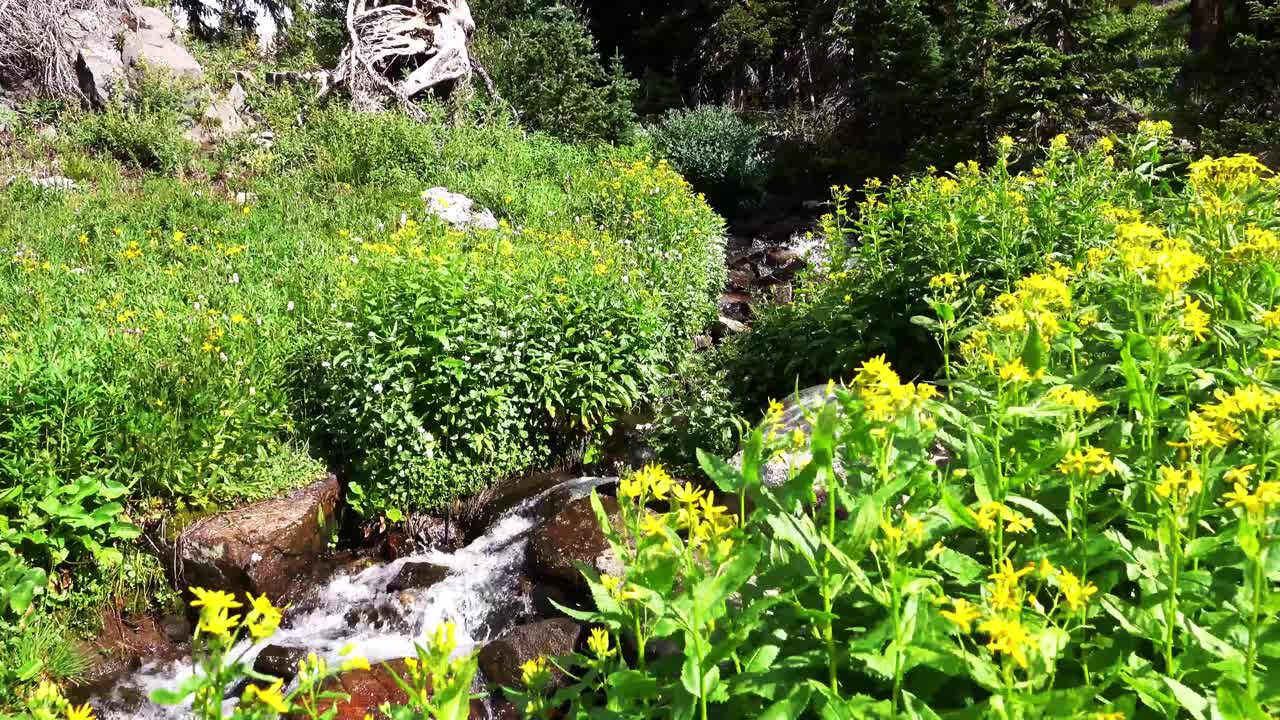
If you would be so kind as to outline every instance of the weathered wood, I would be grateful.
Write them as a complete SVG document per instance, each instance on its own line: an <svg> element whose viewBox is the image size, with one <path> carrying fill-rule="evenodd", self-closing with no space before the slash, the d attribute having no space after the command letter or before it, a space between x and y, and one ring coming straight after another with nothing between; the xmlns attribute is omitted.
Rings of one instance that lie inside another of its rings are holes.
<svg viewBox="0 0 1280 720"><path fill-rule="evenodd" d="M473 67L467 44L476 27L466 0L410 0L406 3L389 0L348 0L346 19L349 43L342 54L325 94L337 86L346 86L357 108L373 110L378 108L385 97L394 98L411 115L422 119L425 115L413 99L429 91L447 92L471 76Z"/></svg>

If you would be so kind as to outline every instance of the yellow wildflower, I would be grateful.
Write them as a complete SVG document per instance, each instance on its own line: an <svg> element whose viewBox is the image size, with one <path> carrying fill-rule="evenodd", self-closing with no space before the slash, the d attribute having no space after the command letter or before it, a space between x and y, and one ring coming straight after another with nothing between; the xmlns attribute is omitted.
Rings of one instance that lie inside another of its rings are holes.
<svg viewBox="0 0 1280 720"><path fill-rule="evenodd" d="M95 716L92 708L87 702L78 707L73 705L68 706L66 713L67 720L94 720Z"/></svg>
<svg viewBox="0 0 1280 720"><path fill-rule="evenodd" d="M614 653L610 648L610 635L606 629L598 627L593 627L590 632L590 636L588 639L588 647L599 660L607 658Z"/></svg>
<svg viewBox="0 0 1280 720"><path fill-rule="evenodd" d="M278 680L270 686L265 688L251 684L246 690L245 695L246 700L254 699L278 713L283 714L290 712L290 706L287 700L282 696L283 680Z"/></svg>
<svg viewBox="0 0 1280 720"><path fill-rule="evenodd" d="M953 609L940 611L941 615L952 623L963 633L967 634L971 632L972 622L980 618L982 614L975 605L962 598L952 600Z"/></svg>
<svg viewBox="0 0 1280 720"><path fill-rule="evenodd" d="M994 654L1000 654L1013 659L1019 667L1024 669L1028 667L1027 648L1031 646L1031 636L1022 624L1016 619L1009 619L998 616L992 616L979 626L979 630L990 636L986 647Z"/></svg>

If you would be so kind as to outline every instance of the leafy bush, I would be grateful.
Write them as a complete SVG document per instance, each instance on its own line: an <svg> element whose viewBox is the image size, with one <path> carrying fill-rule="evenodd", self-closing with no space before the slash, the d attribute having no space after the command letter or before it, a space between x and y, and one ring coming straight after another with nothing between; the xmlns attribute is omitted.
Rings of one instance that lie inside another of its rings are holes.
<svg viewBox="0 0 1280 720"><path fill-rule="evenodd" d="M638 84L628 76L617 56L609 64L603 63L585 20L572 5L526 0L487 0L475 4L478 28L474 52L493 77L504 99L513 105L525 125L571 141L626 141L635 125L633 100Z"/></svg>
<svg viewBox="0 0 1280 720"><path fill-rule="evenodd" d="M1073 257L1085 248L1101 244L1109 232L1111 207L1152 203L1152 187L1163 180L1155 174L1169 169L1151 155L1169 135L1168 123L1147 123L1141 132L1118 147L1112 139L1102 139L1086 152L1072 152L1064 135L1053 141L1043 162L1024 173L1013 172L1013 141L1006 137L997 145L995 165L985 171L975 162L962 163L949 173L931 173L905 180L867 181L862 201L852 208L849 187L834 187L831 210L820 223L828 254L802 281L793 304L765 306L750 333L729 346L723 359L737 385L735 394L761 404L770 397L788 396L795 388L842 376L863 358L884 353L909 376L932 374L941 364L941 354L929 331L911 320L929 309L926 298L933 278L946 273L968 276L975 289L974 301L980 306L1027 271L1040 268L1049 256Z"/></svg>
<svg viewBox="0 0 1280 720"><path fill-rule="evenodd" d="M703 106L693 109L668 111L652 132L653 138L661 153L718 207L728 209L751 203L759 194L767 181L768 167L758 131L729 109L712 106Z"/></svg>
<svg viewBox="0 0 1280 720"><path fill-rule="evenodd" d="M435 223L408 218L398 229L374 241L353 237L337 258L345 270L337 314L322 328L323 372L313 386L322 388L317 422L340 457L350 460L359 482L349 483L349 502L359 512L436 505L524 467L547 462L584 431L608 430L616 414L660 393L670 368L688 351L688 337L712 317L714 292L722 281L718 221L666 166L614 160L583 181L585 221L553 232L530 227L469 235L445 231Z"/></svg>
<svg viewBox="0 0 1280 720"><path fill-rule="evenodd" d="M81 144L94 151L113 156L122 162L144 169L172 173L185 168L195 155L196 145L184 136L192 121L185 110L187 96L191 91L189 87L170 80L161 73L145 72L126 92L118 93L104 112L82 113L72 125L71 133Z"/></svg>

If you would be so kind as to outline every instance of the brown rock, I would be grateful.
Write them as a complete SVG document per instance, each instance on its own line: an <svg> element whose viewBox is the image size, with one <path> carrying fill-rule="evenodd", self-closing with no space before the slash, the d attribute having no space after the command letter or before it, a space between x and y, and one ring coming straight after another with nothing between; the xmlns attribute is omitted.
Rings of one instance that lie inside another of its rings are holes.
<svg viewBox="0 0 1280 720"><path fill-rule="evenodd" d="M733 269L728 272L728 287L736 291L746 291L750 289L755 281L755 275L750 270L740 269Z"/></svg>
<svg viewBox="0 0 1280 720"><path fill-rule="evenodd" d="M517 627L485 646L479 654L479 664L489 682L504 687L519 688L521 683L521 664L540 657L555 657L573 654L583 628L572 620L561 618L541 621ZM552 668L555 675L561 678L559 671Z"/></svg>
<svg viewBox="0 0 1280 720"><path fill-rule="evenodd" d="M322 716L333 706L337 712L331 720L362 720L367 715L381 717L377 709L382 703L403 704L409 699L407 695L399 686L391 674L391 670L403 678L407 674L403 660L392 660L373 667L369 670L354 670L342 673L324 683L320 691L340 693L350 696L345 700L320 701L317 709Z"/></svg>
<svg viewBox="0 0 1280 720"><path fill-rule="evenodd" d="M369 670L354 670L341 673L325 682L319 691L347 694L348 699L328 700L317 702L318 715L323 716L332 706L336 712L330 720L362 720L367 716L381 718L378 708L382 703L405 704L409 697L397 684L392 672L404 679L408 675L403 658L375 665ZM480 700L471 700L469 718L487 718L488 714Z"/></svg>
<svg viewBox="0 0 1280 720"><path fill-rule="evenodd" d="M586 582L573 562L580 562L595 568L598 572L617 575L621 575L621 564L598 524L589 496L570 501L564 508L533 530L530 537L529 552L531 571L534 575L572 587L586 589ZM621 515L616 499L605 496L600 498L603 507L615 529L621 529Z"/></svg>
<svg viewBox="0 0 1280 720"><path fill-rule="evenodd" d="M427 588L443 580L450 573L449 568L427 562L408 562L403 565L395 577L388 583L387 590L394 593L404 590L417 590Z"/></svg>
<svg viewBox="0 0 1280 720"><path fill-rule="evenodd" d="M751 306L752 300L751 296L743 293L723 293L719 300L719 308L721 313L735 320L744 322L751 318L752 311Z"/></svg>
<svg viewBox="0 0 1280 720"><path fill-rule="evenodd" d="M304 571L327 546L326 524L332 519L338 496L338 479L330 475L285 497L272 499L209 517L187 528L178 540L178 554L181 565L182 581L185 585L242 593L264 594L279 600L285 593L292 577Z"/></svg>

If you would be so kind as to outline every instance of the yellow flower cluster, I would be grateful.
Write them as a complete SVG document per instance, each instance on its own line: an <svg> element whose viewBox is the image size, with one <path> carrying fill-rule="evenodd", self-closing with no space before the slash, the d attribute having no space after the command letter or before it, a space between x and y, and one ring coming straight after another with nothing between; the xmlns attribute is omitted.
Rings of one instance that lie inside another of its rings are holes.
<svg viewBox="0 0 1280 720"><path fill-rule="evenodd" d="M1216 402L1201 405L1198 409L1188 414L1188 440L1194 448L1225 448L1233 442L1243 439L1243 428L1252 422L1260 420L1267 414L1280 407L1280 393L1255 385L1247 385L1228 393L1221 390L1215 391Z"/></svg>
<svg viewBox="0 0 1280 720"><path fill-rule="evenodd" d="M922 521L910 513L904 511L901 524L895 525L888 519L881 519L880 526L883 536L883 548L887 556L895 557L909 547L920 545L924 540L924 526ZM873 541L871 545L872 552L880 552L882 545Z"/></svg>
<svg viewBox="0 0 1280 720"><path fill-rule="evenodd" d="M1233 262L1242 263L1275 262L1280 259L1280 235L1274 231L1258 227L1250 224L1245 230L1245 239L1228 250L1226 254L1227 258Z"/></svg>
<svg viewBox="0 0 1280 720"><path fill-rule="evenodd" d="M1071 450L1057 466L1059 472L1066 475L1079 476L1091 475L1096 476L1101 476L1117 472L1117 468L1110 454L1103 449L1087 445L1083 447Z"/></svg>
<svg viewBox="0 0 1280 720"><path fill-rule="evenodd" d="M1141 279L1143 283L1170 294L1178 292L1206 266L1205 259L1193 251L1191 243L1185 239L1168 237L1160 228L1144 222L1120 223L1116 228L1116 245L1118 254L1127 271Z"/></svg>
<svg viewBox="0 0 1280 720"><path fill-rule="evenodd" d="M90 720L94 720L94 711L88 703L78 706L73 705L67 700L58 686L48 681L41 681L35 690L27 700L27 708L30 713L18 716L35 720Z"/></svg>
<svg viewBox="0 0 1280 720"><path fill-rule="evenodd" d="M1102 407L1103 403L1087 390L1075 388L1069 384L1055 386L1048 391L1045 396L1047 400L1053 403L1069 407L1083 415L1090 415Z"/></svg>
<svg viewBox="0 0 1280 720"><path fill-rule="evenodd" d="M1031 520L998 501L988 501L981 504L976 514L976 522L981 530L988 533L992 533L996 531L999 522L1005 523L1004 530L1012 534L1021 534L1034 529L1034 524Z"/></svg>
<svg viewBox="0 0 1280 720"><path fill-rule="evenodd" d="M644 499L665 500L673 484L672 478L661 466L650 464L645 466L639 471L631 475L623 477L619 482L619 494L626 498L633 499L646 498Z"/></svg>
<svg viewBox="0 0 1280 720"><path fill-rule="evenodd" d="M222 591L192 587L191 591L196 597L190 605L201 610L196 632L203 632L221 639L233 638L234 631L239 627L245 629L254 640L264 639L274 634L282 619L281 610L275 607L265 595L256 598L252 595L246 595L250 604L249 611L241 621L241 615L230 615L232 610L244 607L232 594Z"/></svg>
<svg viewBox="0 0 1280 720"><path fill-rule="evenodd" d="M1225 493L1223 497L1228 508L1241 508L1253 519L1260 520L1271 506L1280 505L1280 481L1265 481L1258 483L1251 492L1249 474L1256 469L1256 465L1250 464L1239 468L1234 468L1224 473L1224 480L1232 483L1233 489Z"/></svg>
<svg viewBox="0 0 1280 720"><path fill-rule="evenodd" d="M882 354L863 362L854 380L854 386L864 404L864 410L867 417L877 422L891 422L923 401L936 397L938 393L935 387L924 383L902 382Z"/></svg>
<svg viewBox="0 0 1280 720"><path fill-rule="evenodd" d="M1199 194L1235 195L1253 188L1260 184L1264 176L1270 175L1271 171L1253 155L1240 153L1227 157L1214 158L1207 156L1190 164L1188 182Z"/></svg>
<svg viewBox="0 0 1280 720"><path fill-rule="evenodd" d="M1047 337L1054 337L1061 329L1058 317L1072 307L1072 290L1065 282L1069 277L1069 270L1061 265L1053 265L1049 272L1032 274L1018 280L1014 292L1000 295L994 301L994 313L989 322L997 330L1004 333L1021 332L1033 324Z"/></svg>
<svg viewBox="0 0 1280 720"><path fill-rule="evenodd" d="M1189 499L1200 493L1203 488L1203 483L1198 469L1194 466L1179 468L1166 465L1158 467L1159 480L1155 489L1156 495L1167 501L1180 511L1185 508Z"/></svg>

